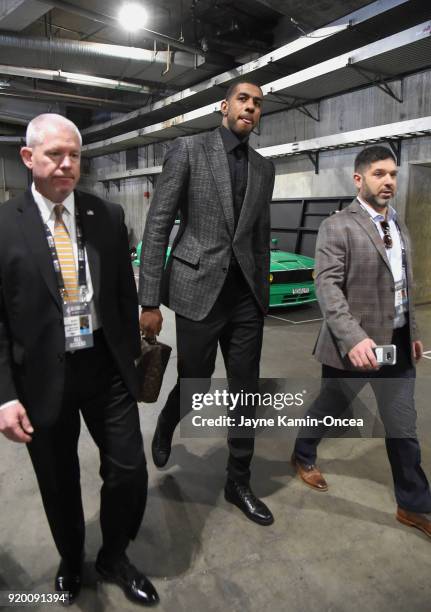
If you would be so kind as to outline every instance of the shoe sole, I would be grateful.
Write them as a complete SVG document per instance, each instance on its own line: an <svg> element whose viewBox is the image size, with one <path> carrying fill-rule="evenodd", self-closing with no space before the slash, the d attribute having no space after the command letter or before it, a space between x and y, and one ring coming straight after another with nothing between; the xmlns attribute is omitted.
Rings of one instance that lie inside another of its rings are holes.
<svg viewBox="0 0 431 612"><path fill-rule="evenodd" d="M323 487L325 488L317 487L307 482L301 475L295 461L291 459L291 463L296 472L297 475L301 481L303 483L308 487L316 491L321 492L327 492L329 488L329 486Z"/></svg>
<svg viewBox="0 0 431 612"><path fill-rule="evenodd" d="M396 518L400 523L401 523L407 526L413 527L419 530L430 538L431 538L431 534L424 528L417 524L407 519L400 517L397 513Z"/></svg>
<svg viewBox="0 0 431 612"><path fill-rule="evenodd" d="M269 526L273 524L274 520L273 516L269 521L260 520L253 516L246 513L236 502L236 501L229 497L229 496L225 491L224 495L227 502L233 505L239 509L246 518L247 518L251 521L262 526Z"/></svg>

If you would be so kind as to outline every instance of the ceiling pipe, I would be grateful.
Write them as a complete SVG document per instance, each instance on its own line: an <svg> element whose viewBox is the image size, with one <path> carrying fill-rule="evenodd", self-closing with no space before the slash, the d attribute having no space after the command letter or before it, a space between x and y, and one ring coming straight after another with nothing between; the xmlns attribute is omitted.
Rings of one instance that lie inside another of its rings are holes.
<svg viewBox="0 0 431 612"><path fill-rule="evenodd" d="M40 89L18 90L20 89L0 90L0 97L7 97L21 99L27 99L41 101L45 101L71 104L74 105L91 107L96 108L107 108L124 112L130 111L137 106L135 105L118 101L76 95L59 92Z"/></svg>
<svg viewBox="0 0 431 612"><path fill-rule="evenodd" d="M0 74L55 81L63 83L71 83L81 85L111 89L141 94L149 94L154 92L153 88L129 82L97 77L92 75L67 72L60 70L51 70L5 65L0 65Z"/></svg>
<svg viewBox="0 0 431 612"><path fill-rule="evenodd" d="M144 62L149 65L155 63L166 64L168 55L167 51L159 51L156 53L152 50L145 49L141 48L85 41L78 41L66 39L48 39L40 37L31 38L22 36L13 35L6 32L0 32L0 47L6 47L28 51L32 53L39 52L50 54L57 53L62 53L71 56L80 57L84 57L92 59L115 60L128 60L136 62ZM192 68L194 65L189 55L182 54L181 59L177 53L175 65Z"/></svg>
<svg viewBox="0 0 431 612"><path fill-rule="evenodd" d="M117 29L123 29L116 18L105 15L79 7L65 0L49 0L49 4L54 7L59 8L67 12L81 16L90 20L98 22ZM202 50L186 44L181 41L163 34L155 32L145 28L141 28L140 31L146 37L186 52L204 57L204 54Z"/></svg>

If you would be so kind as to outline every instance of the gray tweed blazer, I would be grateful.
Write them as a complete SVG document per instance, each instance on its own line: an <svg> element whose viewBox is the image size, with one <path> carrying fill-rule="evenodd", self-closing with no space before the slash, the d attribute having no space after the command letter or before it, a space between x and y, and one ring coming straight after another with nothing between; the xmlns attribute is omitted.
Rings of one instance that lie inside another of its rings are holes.
<svg viewBox="0 0 431 612"><path fill-rule="evenodd" d="M314 350L315 357L322 363L340 369L355 370L346 355L358 342L370 336L378 345L391 343L395 311L394 302L394 281L384 245L376 227L368 214L355 199L346 209L325 219L320 226L316 246L316 254L315 281L318 299L324 319ZM398 220L407 255L410 335L412 340L417 339L417 332L414 313L412 267L410 240L406 226Z"/></svg>
<svg viewBox="0 0 431 612"><path fill-rule="evenodd" d="M267 311L269 296L269 263L270 217L269 204L272 194L274 179L274 165L248 147L248 184L239 220L235 232L232 189L228 162L219 129L212 132L179 138L173 142L165 157L162 173L159 177L147 218L142 244L139 287L140 305L157 306L162 302L177 313L193 320L202 320L210 311L222 289L232 255L236 257L253 294L262 311ZM169 261L165 267L165 255L171 229L178 214L180 218L180 229L173 244Z"/></svg>

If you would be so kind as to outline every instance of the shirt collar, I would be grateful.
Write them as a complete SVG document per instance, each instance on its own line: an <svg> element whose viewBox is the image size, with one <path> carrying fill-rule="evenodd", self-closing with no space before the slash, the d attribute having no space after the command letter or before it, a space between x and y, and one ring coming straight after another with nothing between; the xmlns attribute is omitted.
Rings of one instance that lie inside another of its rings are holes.
<svg viewBox="0 0 431 612"><path fill-rule="evenodd" d="M41 214L43 222L46 223L51 217L52 219L54 215L53 211L56 204L40 193L36 188L33 181L31 188L32 194ZM74 192L72 192L62 203L65 209L73 219L75 212L75 207Z"/></svg>
<svg viewBox="0 0 431 612"><path fill-rule="evenodd" d="M357 198L361 206L371 217L374 222L378 223L385 220L385 216L379 213L361 198L358 195ZM387 220L388 222L392 221L396 221L397 215L396 211L393 207L389 205L388 210Z"/></svg>
<svg viewBox="0 0 431 612"><path fill-rule="evenodd" d="M243 144L248 145L248 137L242 140L238 138L236 134L229 129L222 125L220 127L220 132L223 142L226 153L230 153L240 145Z"/></svg>

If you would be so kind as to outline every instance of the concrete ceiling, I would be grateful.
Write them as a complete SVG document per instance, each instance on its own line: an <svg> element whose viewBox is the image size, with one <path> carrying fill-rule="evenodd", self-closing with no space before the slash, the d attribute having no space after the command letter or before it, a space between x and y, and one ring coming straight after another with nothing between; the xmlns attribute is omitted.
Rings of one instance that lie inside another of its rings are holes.
<svg viewBox="0 0 431 612"><path fill-rule="evenodd" d="M302 31L309 32L369 3L369 0L146 0L141 3L148 9L149 21L146 28L153 31L130 35L117 25L116 16L121 3L117 0L54 0L43 2L36 0L0 0L0 113L9 117L9 127L13 122L13 99L22 100L31 113L31 105L36 100L64 110L74 109L74 115L81 109L83 116L80 127L108 118L112 113L125 112L141 107L250 61L298 37ZM67 79L62 76L65 71L75 76ZM17 131L23 130L17 117ZM19 68L34 69L32 74Z"/></svg>
<svg viewBox="0 0 431 612"><path fill-rule="evenodd" d="M305 2L301 0L255 0L260 4L285 16L292 17L299 22L303 24L307 24L312 29L319 27L342 16L370 3L370 0L364 2L363 0L345 0L341 1L325 0L309 0Z"/></svg>

